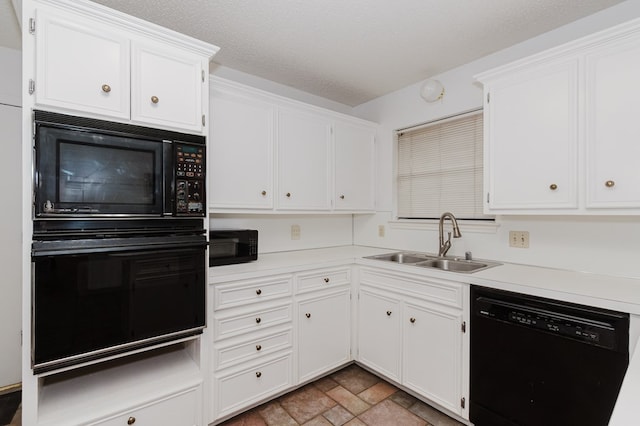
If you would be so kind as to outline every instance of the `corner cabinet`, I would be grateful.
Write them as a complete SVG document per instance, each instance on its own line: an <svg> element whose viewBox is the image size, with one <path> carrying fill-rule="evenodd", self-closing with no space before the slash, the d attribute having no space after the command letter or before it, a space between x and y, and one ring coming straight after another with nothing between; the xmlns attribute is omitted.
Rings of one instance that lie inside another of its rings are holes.
<svg viewBox="0 0 640 426"><path fill-rule="evenodd" d="M204 103L208 90L208 60L218 51L217 47L182 36L160 28L122 20L108 9L98 5L89 7L83 2L72 4L50 0L34 2L37 6L30 21L29 31L35 39L35 75L26 72L30 79L36 107L103 119L110 119L142 125L199 133L203 132L208 105Z"/></svg>
<svg viewBox="0 0 640 426"><path fill-rule="evenodd" d="M210 83L212 120L210 135L210 211L216 213L240 212L245 213L293 212L316 213L365 213L374 211L374 193L375 137L377 126L373 123L287 99L240 84L213 76Z"/></svg>
<svg viewBox="0 0 640 426"><path fill-rule="evenodd" d="M563 214L640 215L640 177L634 160L640 153L637 142L638 129L637 118L640 114L640 104L633 98L640 88L637 76L640 71L640 20L636 20L478 75L485 88L485 205L485 214Z"/></svg>
<svg viewBox="0 0 640 426"><path fill-rule="evenodd" d="M360 271L358 329L358 361L415 392L446 410L468 420L469 366L469 338L466 332L469 312L469 285L458 282L395 272L363 266Z"/></svg>

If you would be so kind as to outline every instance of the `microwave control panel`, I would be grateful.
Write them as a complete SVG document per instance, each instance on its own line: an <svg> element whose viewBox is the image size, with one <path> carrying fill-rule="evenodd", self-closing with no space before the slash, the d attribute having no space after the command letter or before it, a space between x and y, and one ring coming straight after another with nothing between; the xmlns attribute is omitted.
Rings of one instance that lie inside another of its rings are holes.
<svg viewBox="0 0 640 426"><path fill-rule="evenodd" d="M174 143L175 163L175 212L176 216L206 216L205 184L206 165L205 147L201 145L189 144L178 142Z"/></svg>

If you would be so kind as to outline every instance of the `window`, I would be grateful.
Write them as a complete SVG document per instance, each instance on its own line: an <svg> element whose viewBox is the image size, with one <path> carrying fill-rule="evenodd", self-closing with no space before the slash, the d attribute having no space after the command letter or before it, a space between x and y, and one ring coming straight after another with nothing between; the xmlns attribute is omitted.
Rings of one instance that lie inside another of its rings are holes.
<svg viewBox="0 0 640 426"><path fill-rule="evenodd" d="M438 219L443 212L450 211L459 219L493 219L493 216L484 215L482 202L483 170L482 162L483 116L482 111L474 111L407 129L398 132L398 177L397 181L398 217L402 219Z"/></svg>

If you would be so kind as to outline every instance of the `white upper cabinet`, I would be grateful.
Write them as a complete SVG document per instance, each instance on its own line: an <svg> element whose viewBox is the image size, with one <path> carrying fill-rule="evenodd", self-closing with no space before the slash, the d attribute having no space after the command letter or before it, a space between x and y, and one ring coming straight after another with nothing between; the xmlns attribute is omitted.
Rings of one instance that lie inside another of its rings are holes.
<svg viewBox="0 0 640 426"><path fill-rule="evenodd" d="M211 94L211 113L209 154L210 198L210 206L214 208L249 209L273 209L273 178L275 106L237 91L229 90L221 85L212 85Z"/></svg>
<svg viewBox="0 0 640 426"><path fill-rule="evenodd" d="M131 104L132 108L132 120L144 124L151 124L200 131L205 124L203 120L202 96L205 74L201 57L182 50L159 44L141 44L135 43L133 47Z"/></svg>
<svg viewBox="0 0 640 426"><path fill-rule="evenodd" d="M586 208L640 208L640 174L638 168L638 160L640 156L640 104L637 97L640 92L640 35L636 34L632 38L615 41L592 51L586 56L586 126L586 150L588 174L587 183Z"/></svg>
<svg viewBox="0 0 640 426"><path fill-rule="evenodd" d="M374 211L374 185L371 183L375 181L374 171L375 151L375 129L344 122L336 122L334 129L335 184L334 197L336 210L363 211Z"/></svg>
<svg viewBox="0 0 640 426"><path fill-rule="evenodd" d="M490 99L486 105L490 124L486 126L485 149L485 165L487 180L485 185L490 195L488 205L491 210L531 208L577 208L576 174L577 152L577 121L578 113L577 90L577 60L570 60L510 75L490 85Z"/></svg>
<svg viewBox="0 0 640 426"><path fill-rule="evenodd" d="M640 215L640 180L635 159L640 155L640 146L637 142L640 131L640 105L635 98L640 88L640 21L628 23L476 76L485 85L485 214L565 214Z"/></svg>
<svg viewBox="0 0 640 426"><path fill-rule="evenodd" d="M149 24L136 18L126 17L103 7L85 2L65 3L48 0L38 0L38 9L33 11L30 31L34 34L36 51L34 73L27 66L24 73L33 81L32 88L35 98L35 107L72 114L132 123L193 133L202 133L206 127L205 119L208 112L208 78L208 60L218 51L217 47Z"/></svg>
<svg viewBox="0 0 640 426"><path fill-rule="evenodd" d="M210 160L210 211L215 212L273 213L282 212L322 213L333 212L365 213L374 211L375 124L369 122L280 97L257 89L216 77L211 77L211 120L212 120L209 143Z"/></svg>
<svg viewBox="0 0 640 426"><path fill-rule="evenodd" d="M67 15L58 12L38 11L36 18L38 24L36 36L36 82L35 93L36 104L62 108L127 119L130 114L129 96L130 42L125 36L98 22L88 22L84 20L72 19Z"/></svg>
<svg viewBox="0 0 640 426"><path fill-rule="evenodd" d="M331 122L325 117L292 109L280 109L278 123L278 166L279 174L278 197L278 208L284 210L331 210L331 203L329 190L330 178L330 156Z"/></svg>

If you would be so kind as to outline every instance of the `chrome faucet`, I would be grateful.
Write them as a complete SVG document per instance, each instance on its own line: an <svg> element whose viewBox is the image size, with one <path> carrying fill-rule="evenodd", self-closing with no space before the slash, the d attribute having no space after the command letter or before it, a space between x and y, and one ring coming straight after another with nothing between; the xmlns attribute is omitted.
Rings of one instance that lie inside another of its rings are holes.
<svg viewBox="0 0 640 426"><path fill-rule="evenodd" d="M446 212L441 215L439 222L439 249L438 256L441 257L445 256L448 251L451 247L451 241L452 233L448 231L448 236L447 241L444 241L444 234L443 229L444 221L447 217L451 220L453 229L453 238L461 238L461 233L459 229L457 221L454 215L450 212Z"/></svg>

